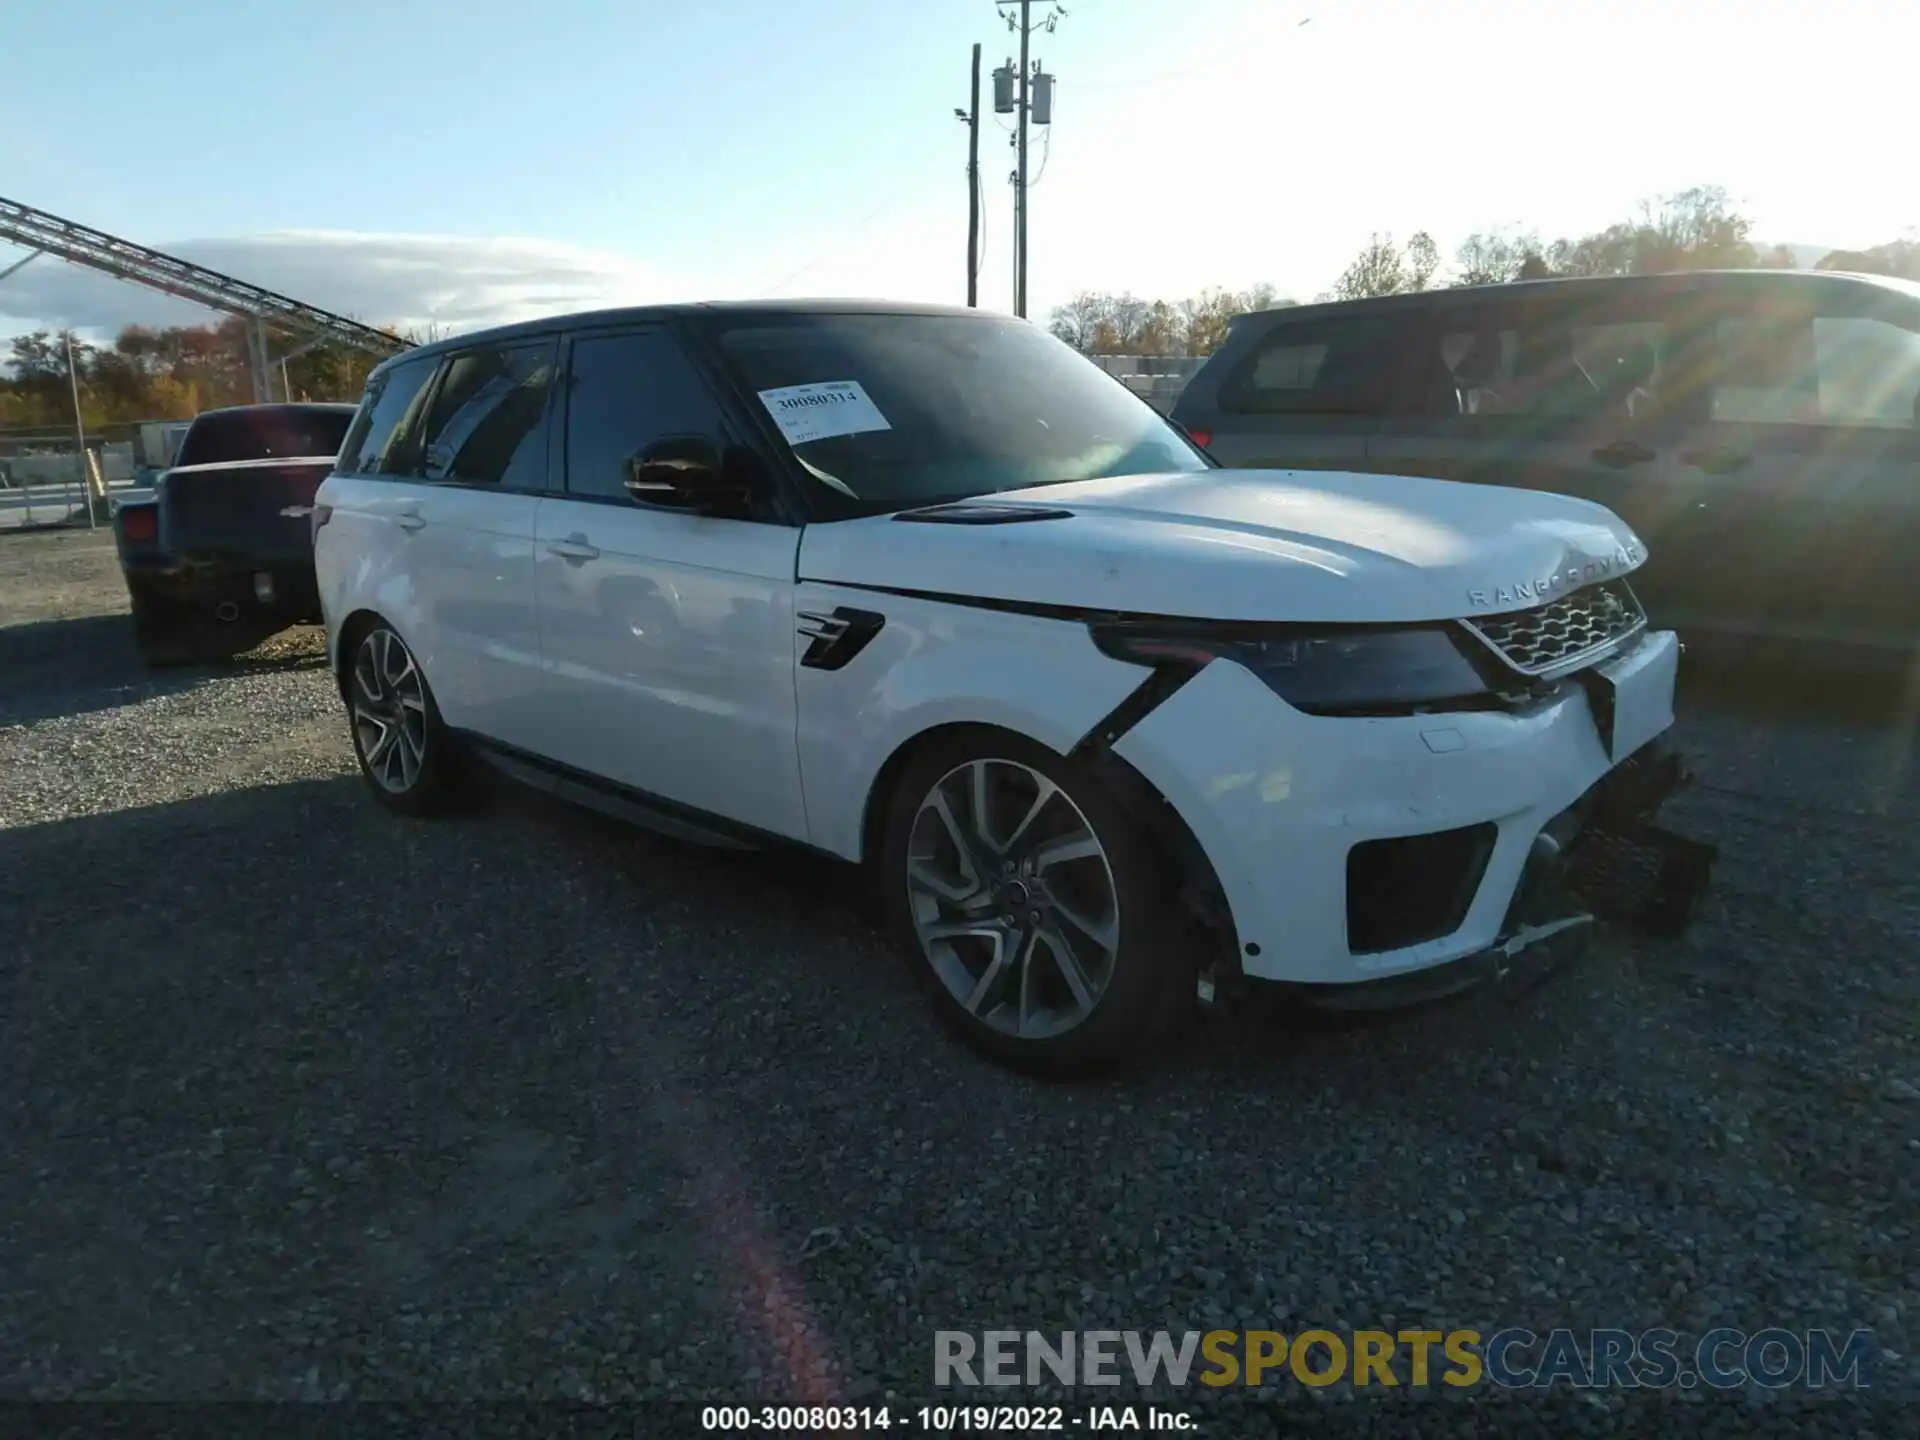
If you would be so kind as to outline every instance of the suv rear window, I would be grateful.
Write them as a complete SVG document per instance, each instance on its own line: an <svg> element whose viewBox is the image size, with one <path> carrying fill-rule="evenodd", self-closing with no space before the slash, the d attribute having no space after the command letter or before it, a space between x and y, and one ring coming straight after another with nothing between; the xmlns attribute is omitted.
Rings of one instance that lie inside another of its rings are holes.
<svg viewBox="0 0 1920 1440"><path fill-rule="evenodd" d="M181 467L274 458L334 457L339 453L351 419L349 412L266 407L256 410L241 409L197 417L186 434L174 463Z"/></svg>
<svg viewBox="0 0 1920 1440"><path fill-rule="evenodd" d="M1259 339L1222 388L1220 407L1230 413L1308 413L1361 414L1378 412L1387 385L1381 356L1387 323L1379 317L1360 317L1337 321L1324 320L1276 326Z"/></svg>

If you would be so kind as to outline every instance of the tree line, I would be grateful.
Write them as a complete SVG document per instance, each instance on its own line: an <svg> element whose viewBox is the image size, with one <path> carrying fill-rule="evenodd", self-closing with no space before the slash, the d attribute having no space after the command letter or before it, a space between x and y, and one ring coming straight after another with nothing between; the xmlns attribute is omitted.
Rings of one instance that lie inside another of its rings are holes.
<svg viewBox="0 0 1920 1440"><path fill-rule="evenodd" d="M1795 268L1797 257L1783 245L1763 246L1752 238L1752 221L1733 206L1724 188L1704 186L1642 202L1634 216L1590 234L1545 240L1535 231L1506 228L1471 233L1455 249L1448 265L1430 233L1418 231L1401 244L1390 234L1375 233L1320 299L1350 299L1428 289L1438 284L1479 285L1535 278L1657 273L1702 268ZM0 380L0 427L59 429L72 424L74 380L78 382L82 418L90 428L145 420L186 419L202 410L253 400L246 320L232 316L210 325L123 328L110 345L96 346L68 333L42 330L13 338ZM1184 300L1146 299L1127 293L1082 292L1051 312L1048 328L1084 353L1204 357L1219 347L1236 315L1296 303L1261 283L1240 292L1213 287ZM336 345L321 345L286 362L286 379L296 400L357 400L376 357ZM1876 273L1920 280L1920 238L1902 238L1862 251L1833 250L1816 262L1816 268Z"/></svg>
<svg viewBox="0 0 1920 1440"><path fill-rule="evenodd" d="M94 345L69 332L40 330L12 338L0 383L0 427L64 429L73 425L74 380L78 382L82 420L90 429L148 420L188 419L200 411L254 400L246 320L230 316L215 324L156 328L132 325L121 330L110 345ZM339 344L323 344L286 361L286 381L294 400L357 401L377 357ZM276 399L282 383L278 364L272 377Z"/></svg>
<svg viewBox="0 0 1920 1440"><path fill-rule="evenodd" d="M1438 285L1465 286L1562 277L1665 273L1693 269L1799 268L1799 257L1786 245L1763 245L1753 239L1751 219L1737 211L1723 187L1702 186L1642 202L1632 217L1589 234L1545 240L1536 231L1505 228L1470 233L1456 248L1448 265L1430 232L1416 232L1403 243L1377 231L1318 300L1345 300L1426 290ZM1188 301L1144 300L1130 294L1081 293L1051 313L1048 326L1056 336L1088 353L1203 356L1218 348L1234 315L1291 304L1267 284L1241 292L1210 290ZM1813 268L1878 274L1920 280L1920 238L1902 238L1863 251L1835 250L1816 261Z"/></svg>

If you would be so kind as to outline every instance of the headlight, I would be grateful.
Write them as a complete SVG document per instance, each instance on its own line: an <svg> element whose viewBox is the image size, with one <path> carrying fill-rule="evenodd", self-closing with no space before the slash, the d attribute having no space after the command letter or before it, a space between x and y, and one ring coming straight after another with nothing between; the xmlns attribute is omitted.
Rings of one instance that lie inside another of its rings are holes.
<svg viewBox="0 0 1920 1440"><path fill-rule="evenodd" d="M1304 711L1396 710L1454 702L1485 702L1494 699L1488 683L1448 630L1439 628L1375 629L1338 627L1206 626L1182 627L1118 622L1091 627L1095 643L1105 654L1139 665L1198 669L1215 659L1229 660L1248 668L1288 703Z"/></svg>

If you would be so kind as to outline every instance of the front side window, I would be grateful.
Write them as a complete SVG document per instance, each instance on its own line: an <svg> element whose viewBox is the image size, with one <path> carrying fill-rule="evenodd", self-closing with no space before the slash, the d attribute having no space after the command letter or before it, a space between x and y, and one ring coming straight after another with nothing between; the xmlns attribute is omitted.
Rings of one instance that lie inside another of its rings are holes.
<svg viewBox="0 0 1920 1440"><path fill-rule="evenodd" d="M654 442L671 437L697 436L723 445L727 430L721 409L704 380L668 331L650 331L583 337L573 340L568 384L566 486L570 494L599 499L633 499L627 487L633 459Z"/></svg>
<svg viewBox="0 0 1920 1440"><path fill-rule="evenodd" d="M1118 381L1058 340L1023 322L992 316L870 314L776 316L720 331L717 345L751 403L762 406L805 471L819 484L818 499L830 514L876 513L1055 483L1130 474L1207 469L1209 464L1165 419Z"/></svg>
<svg viewBox="0 0 1920 1440"><path fill-rule="evenodd" d="M1746 423L1910 429L1920 421L1920 323L1910 329L1878 317L1802 314L1727 317L1717 327L1713 414L1716 420Z"/></svg>
<svg viewBox="0 0 1920 1440"><path fill-rule="evenodd" d="M555 348L551 341L532 345L494 346L455 354L450 360L423 426L423 474L431 482L492 486L512 490L535 491L545 486L547 428L542 424L553 379Z"/></svg>
<svg viewBox="0 0 1920 1440"><path fill-rule="evenodd" d="M417 429L417 414L427 392L427 383L439 363L436 355L400 361L373 377L339 453L337 473L367 476L396 476L407 470L408 436Z"/></svg>

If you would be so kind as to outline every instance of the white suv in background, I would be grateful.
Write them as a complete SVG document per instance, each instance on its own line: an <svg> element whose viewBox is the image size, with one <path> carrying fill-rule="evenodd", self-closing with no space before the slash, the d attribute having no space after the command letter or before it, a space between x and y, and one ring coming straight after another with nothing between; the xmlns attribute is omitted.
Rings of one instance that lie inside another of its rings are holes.
<svg viewBox="0 0 1920 1440"><path fill-rule="evenodd" d="M1384 980L1462 980L1521 926L1516 895L1586 831L1632 845L1679 772L1656 738L1671 725L1678 642L1648 626L1625 578L1644 558L1640 540L1603 507L1552 495L1391 476L1223 470L1121 384L1032 325L989 313L898 304L696 305L559 317L410 350L377 369L314 516L316 574L354 744L375 796L410 815L443 802L472 755L547 789L686 837L727 844L798 843L873 869L902 944L948 1022L1002 1061L1058 1070L1114 1059L1224 982L1290 981L1322 999L1400 992Z"/></svg>

